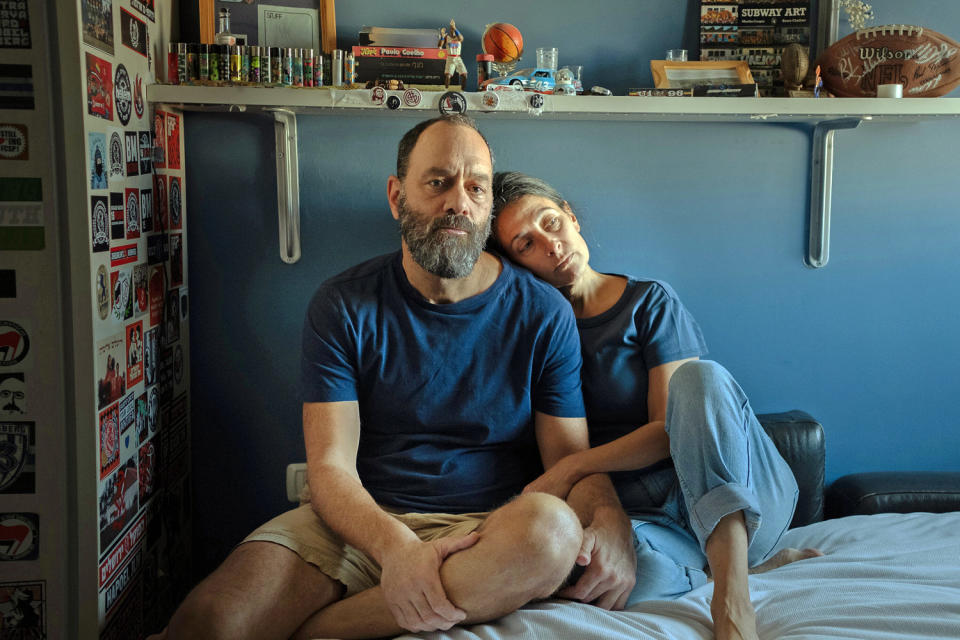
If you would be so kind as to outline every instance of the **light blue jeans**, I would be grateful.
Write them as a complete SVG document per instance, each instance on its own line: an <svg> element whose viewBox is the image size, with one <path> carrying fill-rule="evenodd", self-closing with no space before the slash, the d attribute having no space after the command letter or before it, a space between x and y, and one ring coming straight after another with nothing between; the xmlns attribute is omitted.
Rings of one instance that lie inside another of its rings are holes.
<svg viewBox="0 0 960 640"><path fill-rule="evenodd" d="M799 492L793 474L756 418L742 389L725 368L712 361L692 361L681 366L670 380L666 423L673 465L661 465L628 487L618 487L633 524L637 562L637 581L626 606L643 600L676 598L707 582L705 544L721 517L743 510L748 536L748 557L751 568L766 559L791 523Z"/></svg>

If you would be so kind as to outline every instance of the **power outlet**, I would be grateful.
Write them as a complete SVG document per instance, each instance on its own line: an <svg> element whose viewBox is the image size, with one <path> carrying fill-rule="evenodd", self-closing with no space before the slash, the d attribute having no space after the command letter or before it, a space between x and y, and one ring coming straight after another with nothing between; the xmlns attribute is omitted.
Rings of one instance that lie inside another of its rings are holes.
<svg viewBox="0 0 960 640"><path fill-rule="evenodd" d="M286 472L286 488L288 500L295 503L299 503L299 496L301 491L307 480L307 463L295 463L287 465Z"/></svg>

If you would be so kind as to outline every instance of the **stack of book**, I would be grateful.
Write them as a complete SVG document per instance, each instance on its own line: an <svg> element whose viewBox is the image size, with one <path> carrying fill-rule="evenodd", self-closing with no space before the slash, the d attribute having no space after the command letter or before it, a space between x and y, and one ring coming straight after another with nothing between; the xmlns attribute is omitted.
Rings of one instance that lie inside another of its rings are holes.
<svg viewBox="0 0 960 640"><path fill-rule="evenodd" d="M373 81L385 83L391 80L398 80L405 86L428 85L444 85L444 71L447 52L437 47L440 31L432 29L411 29L372 27L362 27L358 39L360 44L352 49L356 64L356 82L363 84Z"/></svg>

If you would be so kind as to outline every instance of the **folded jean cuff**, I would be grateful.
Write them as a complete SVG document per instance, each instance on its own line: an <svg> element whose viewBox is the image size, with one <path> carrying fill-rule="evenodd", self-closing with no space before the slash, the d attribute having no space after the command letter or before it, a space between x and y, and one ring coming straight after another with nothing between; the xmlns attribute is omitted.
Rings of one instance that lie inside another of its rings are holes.
<svg viewBox="0 0 960 640"><path fill-rule="evenodd" d="M752 490L742 485L734 484L726 484L714 488L702 496L691 509L692 516L690 523L701 545L701 549L705 552L706 542L720 520L725 516L743 510L749 545L753 540L754 535L760 525L761 518L758 498Z"/></svg>

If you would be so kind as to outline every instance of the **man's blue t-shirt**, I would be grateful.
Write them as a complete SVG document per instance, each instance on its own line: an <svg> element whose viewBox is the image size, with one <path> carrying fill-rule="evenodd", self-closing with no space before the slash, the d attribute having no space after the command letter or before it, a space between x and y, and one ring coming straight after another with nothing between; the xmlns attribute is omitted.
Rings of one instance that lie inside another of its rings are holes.
<svg viewBox="0 0 960 640"><path fill-rule="evenodd" d="M599 316L577 320L583 356L583 391L589 424L591 447L604 444L629 433L648 422L648 401L649 369L668 362L706 355L707 348L698 324L669 285L660 281L628 278L626 288L618 303ZM672 465L668 459L652 468L610 474L626 511L631 514L658 505L642 504L644 496L637 496L637 477Z"/></svg>
<svg viewBox="0 0 960 640"><path fill-rule="evenodd" d="M454 304L430 304L407 280L399 252L369 260L323 283L310 303L303 331L302 380L304 402L358 401L361 425L357 469L364 486L379 504L413 511L461 513L491 510L508 500L543 471L533 428L533 411L559 417L585 416L580 387L580 350L575 321L569 303L553 288L503 260L503 270L488 290Z"/></svg>

